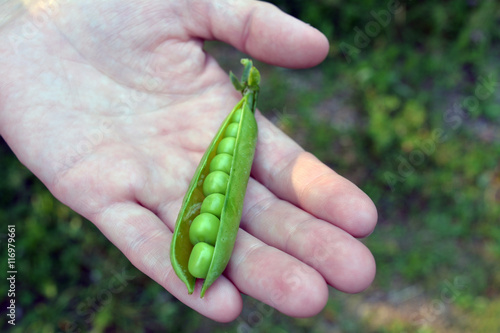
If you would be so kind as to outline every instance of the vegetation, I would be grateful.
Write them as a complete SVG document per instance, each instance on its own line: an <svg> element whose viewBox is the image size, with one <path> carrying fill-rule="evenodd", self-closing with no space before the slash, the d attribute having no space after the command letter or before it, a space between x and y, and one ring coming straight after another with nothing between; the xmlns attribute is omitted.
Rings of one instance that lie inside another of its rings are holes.
<svg viewBox="0 0 500 333"><path fill-rule="evenodd" d="M331 41L331 52L324 64L309 70L288 70L257 63L264 85L258 108L280 128L338 172L354 182L371 196L379 210L379 223L374 233L364 241L374 254L378 268L376 280L367 291L356 295L346 295L332 289L329 304L317 317L305 319L290 318L251 298L244 297L244 311L235 322L227 324L214 323L189 309L132 266L125 258L96 228L53 198L39 181L16 160L4 143L1 147L1 164L4 176L0 182L0 225L16 223L17 258L22 269L18 275L19 324L11 331L62 332L155 332L225 332L500 332L500 189L500 75L496 57L500 50L500 5L493 0L432 2L363 0L354 2L335 0L301 1L273 1L286 11L323 31ZM206 47L228 71L243 55L225 45L211 41ZM4 285L0 284L0 294L5 295ZM0 319L4 328L6 318Z"/></svg>

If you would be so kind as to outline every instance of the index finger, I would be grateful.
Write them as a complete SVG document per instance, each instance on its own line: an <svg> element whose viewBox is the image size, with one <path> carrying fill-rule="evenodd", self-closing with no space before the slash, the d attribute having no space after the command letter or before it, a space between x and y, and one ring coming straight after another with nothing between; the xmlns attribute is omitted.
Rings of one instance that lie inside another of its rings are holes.
<svg viewBox="0 0 500 333"><path fill-rule="evenodd" d="M372 232L377 222L377 211L371 199L353 183L338 174L321 162L313 155L305 151L276 127L263 117L259 115L258 122L260 131L252 174L254 178L271 190L278 197L288 201L319 218L332 223L356 237L364 237Z"/></svg>

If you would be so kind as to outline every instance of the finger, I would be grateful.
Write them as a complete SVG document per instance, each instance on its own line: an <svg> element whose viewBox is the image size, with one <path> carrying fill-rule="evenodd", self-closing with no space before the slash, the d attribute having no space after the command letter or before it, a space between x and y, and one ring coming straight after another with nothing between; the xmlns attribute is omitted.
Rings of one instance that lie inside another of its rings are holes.
<svg viewBox="0 0 500 333"><path fill-rule="evenodd" d="M242 308L242 299L237 289L224 277L219 278L211 287L202 300L199 296L200 286L199 282L193 295L189 295L186 287L176 275L171 265L169 256L172 233L169 229L158 217L148 210L134 203L116 203L97 216L95 223L105 236L118 247L135 266L162 286L183 303L205 316L220 322L228 322L237 318Z"/></svg>
<svg viewBox="0 0 500 333"><path fill-rule="evenodd" d="M254 163L252 171L252 175L281 199L287 200L319 218L333 223L356 237L362 237L372 233L377 220L377 211L371 199L355 185L329 168L312 155L304 151L294 142L263 117L258 117L259 135Z"/></svg>
<svg viewBox="0 0 500 333"><path fill-rule="evenodd" d="M226 270L227 275L240 291L253 297L289 316L296 317L309 317L317 314L325 307L328 297L328 288L323 278L315 270L283 252L267 245L240 229L237 238L231 259Z"/></svg>
<svg viewBox="0 0 500 333"><path fill-rule="evenodd" d="M256 59L275 65L292 68L305 68L317 65L326 58L329 48L328 41L324 35L316 29L295 18L284 13L272 4L259 1L237 1L222 0L218 1L200 1L190 5L189 13L192 13L188 22L190 33L194 36L206 39L217 39L230 44Z"/></svg>
<svg viewBox="0 0 500 333"><path fill-rule="evenodd" d="M291 255L317 270L330 285L341 291L352 293L359 292L367 288L373 280L375 273L375 264L373 256L365 246L346 232L297 208L293 205L276 197L256 181L251 181L247 192L246 203L255 203L251 205L246 205L243 213L242 226L246 231L267 244Z"/></svg>
<svg viewBox="0 0 500 333"><path fill-rule="evenodd" d="M218 280L227 276L240 291L253 297L288 315L296 317L305 317L315 315L324 308L328 295L328 290L325 281L318 272L289 255L279 250L266 245L248 234L240 228L230 261L223 275ZM162 219L168 221L169 227L173 228L174 213L178 211L179 203L171 203L162 207L158 212ZM211 286L207 292L208 297L210 292L215 293Z"/></svg>

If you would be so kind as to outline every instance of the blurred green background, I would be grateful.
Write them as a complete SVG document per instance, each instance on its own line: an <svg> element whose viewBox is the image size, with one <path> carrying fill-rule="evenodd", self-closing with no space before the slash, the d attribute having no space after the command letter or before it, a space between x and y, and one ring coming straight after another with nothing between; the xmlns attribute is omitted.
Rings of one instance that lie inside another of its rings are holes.
<svg viewBox="0 0 500 333"><path fill-rule="evenodd" d="M408 2L364 0L357 1L323 0L313 2L284 0L273 2L285 11L313 25L327 35L331 44L330 54L322 65L309 70L289 70L257 63L264 79L259 108L275 124L322 160L368 193L378 207L379 221L375 233L362 241L372 250L377 262L377 276L372 286L362 294L346 295L332 289L327 307L316 317L304 319L289 318L251 298L244 297L244 311L234 323L220 324L204 318L177 301L159 286L133 267L117 249L91 224L58 202L32 174L19 163L2 140L1 146L0 225L16 224L18 325L11 332L361 332L500 332L500 94L498 57L500 53L500 4L495 1L472 1ZM205 47L227 70L239 68L240 53L221 43L211 42ZM6 270L6 230L1 230L2 276ZM6 283L0 283L1 308L6 309ZM110 281L120 281L120 287L110 292ZM2 331L8 326L3 311L0 320Z"/></svg>

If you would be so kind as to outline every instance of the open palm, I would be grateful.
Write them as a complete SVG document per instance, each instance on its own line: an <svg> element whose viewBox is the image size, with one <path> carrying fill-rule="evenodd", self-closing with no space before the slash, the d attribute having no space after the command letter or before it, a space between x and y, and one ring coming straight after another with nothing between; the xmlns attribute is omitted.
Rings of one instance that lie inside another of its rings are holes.
<svg viewBox="0 0 500 333"><path fill-rule="evenodd" d="M242 305L240 293L245 293L291 316L310 316L319 312L326 303L329 285L346 292L357 292L366 288L373 279L375 267L372 255L355 237L365 236L373 230L377 217L373 204L363 192L302 149L258 113L259 135L255 159L247 192L241 225L232 258L225 272L200 300L198 284L194 295L188 295L186 288L174 273L169 260L169 247L176 218L185 192L199 160L221 122L239 98L216 61L203 51L203 40L216 39L229 43L256 59L280 66L296 68L313 66L323 60L328 49L328 42L318 31L288 16L269 4L251 1L66 1L51 8L35 8L0 29L0 132L19 159L39 178L58 199L91 221L141 270L186 304L207 317L220 321L231 321L239 315Z"/></svg>

